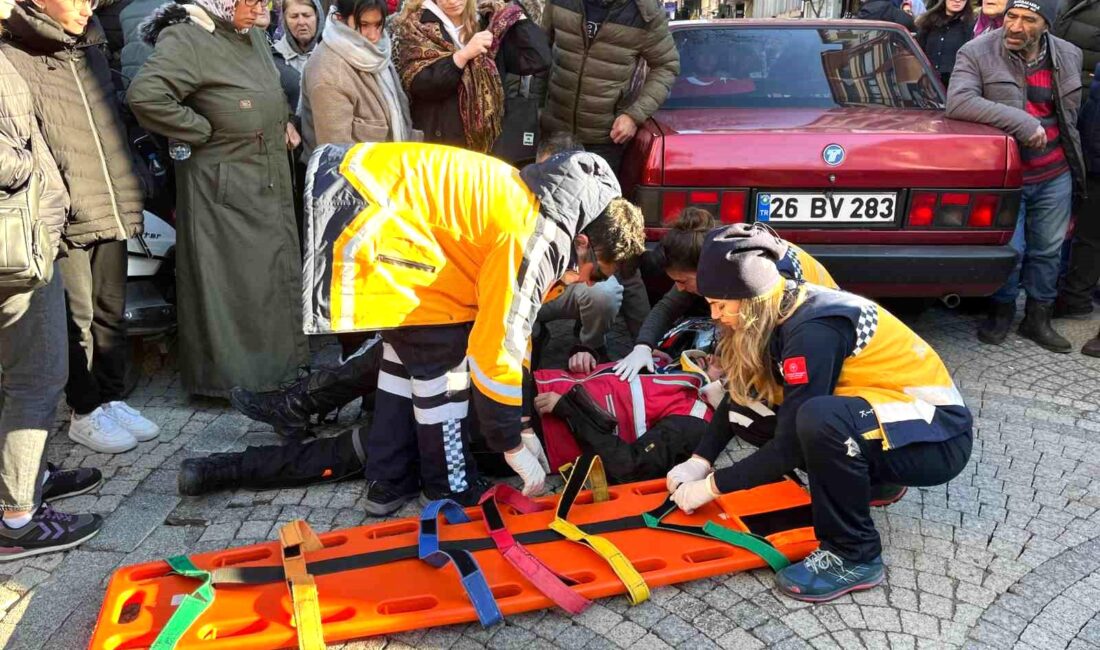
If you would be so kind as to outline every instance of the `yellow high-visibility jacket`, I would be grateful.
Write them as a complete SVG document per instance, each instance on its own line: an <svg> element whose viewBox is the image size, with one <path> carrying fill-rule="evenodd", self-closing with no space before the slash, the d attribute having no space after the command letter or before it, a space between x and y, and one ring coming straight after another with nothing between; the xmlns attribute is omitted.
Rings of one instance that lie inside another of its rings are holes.
<svg viewBox="0 0 1100 650"><path fill-rule="evenodd" d="M781 260L779 264L780 270L784 270L784 262L788 262L796 279L801 279L808 283L834 289L839 288L834 279L828 271L821 263L800 247L788 242L788 252L785 260Z"/></svg>
<svg viewBox="0 0 1100 650"><path fill-rule="evenodd" d="M472 323L467 351L480 425L490 444L501 450L519 445L522 370L532 324L546 292L566 272L573 254L572 240L621 193L611 169L595 155L580 153L558 156L521 172L489 156L443 145L407 143L327 145L313 155L307 175L307 223L304 301L306 333L370 331L405 327Z"/></svg>

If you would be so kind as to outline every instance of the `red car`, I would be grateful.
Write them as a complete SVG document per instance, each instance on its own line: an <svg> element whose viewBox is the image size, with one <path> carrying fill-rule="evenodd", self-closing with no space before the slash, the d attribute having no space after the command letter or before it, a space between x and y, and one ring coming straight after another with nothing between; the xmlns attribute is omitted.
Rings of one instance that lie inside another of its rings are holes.
<svg viewBox="0 0 1100 650"><path fill-rule="evenodd" d="M1013 267L1016 253L1008 246L1017 216L1022 178L1015 140L991 127L944 119L945 91L912 37L896 24L856 20L791 20L775 19L672 23L673 36L681 55L681 73L661 109L639 129L623 160L624 193L642 206L654 243L665 232L661 226L686 206L705 207L726 223L764 221L820 259L844 288L867 295L930 297L988 295L1001 285Z"/></svg>

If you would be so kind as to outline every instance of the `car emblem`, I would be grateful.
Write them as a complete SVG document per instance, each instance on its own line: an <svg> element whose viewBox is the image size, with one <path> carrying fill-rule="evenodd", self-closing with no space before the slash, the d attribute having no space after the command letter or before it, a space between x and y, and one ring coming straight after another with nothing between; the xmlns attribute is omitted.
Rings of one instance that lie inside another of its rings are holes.
<svg viewBox="0 0 1100 650"><path fill-rule="evenodd" d="M822 156L825 163L830 166L835 166L840 164L844 161L845 153L844 148L837 144L830 144L823 149Z"/></svg>

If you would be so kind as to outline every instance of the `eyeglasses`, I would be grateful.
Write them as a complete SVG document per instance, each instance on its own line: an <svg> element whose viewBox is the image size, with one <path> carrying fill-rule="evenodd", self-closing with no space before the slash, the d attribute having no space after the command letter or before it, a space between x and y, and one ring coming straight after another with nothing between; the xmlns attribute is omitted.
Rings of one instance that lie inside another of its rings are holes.
<svg viewBox="0 0 1100 650"><path fill-rule="evenodd" d="M78 9L80 9L86 6L93 11L97 9L99 5L99 0L72 0L73 6Z"/></svg>
<svg viewBox="0 0 1100 650"><path fill-rule="evenodd" d="M239 0L240 3L249 8L254 8L260 5L265 1L263 0ZM99 0L92 0L97 1Z"/></svg>

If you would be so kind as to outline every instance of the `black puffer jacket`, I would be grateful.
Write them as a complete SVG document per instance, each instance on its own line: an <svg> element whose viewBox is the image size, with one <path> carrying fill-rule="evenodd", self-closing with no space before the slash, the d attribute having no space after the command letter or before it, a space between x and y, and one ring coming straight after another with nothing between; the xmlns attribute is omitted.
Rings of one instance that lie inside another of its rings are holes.
<svg viewBox="0 0 1100 650"><path fill-rule="evenodd" d="M0 48L31 89L34 97L35 112L45 139L57 163L71 199L71 207L65 239L70 246L83 247L105 241L123 240L143 232L143 189L121 120L107 61L101 49L104 42L103 34L93 21L84 35L78 38L67 35L58 24L30 3L16 4Z"/></svg>
<svg viewBox="0 0 1100 650"><path fill-rule="evenodd" d="M901 25L911 32L915 29L914 19L890 0L869 0L862 5L856 17L865 20L878 20L892 22Z"/></svg>
<svg viewBox="0 0 1100 650"><path fill-rule="evenodd" d="M957 15L946 23L938 26L918 29L916 40L938 73L946 88L955 63L957 52L964 44L973 38L974 24L972 20L965 20L961 15Z"/></svg>
<svg viewBox="0 0 1100 650"><path fill-rule="evenodd" d="M1057 36L1081 48L1083 54L1082 71L1082 86L1087 89L1091 83L1090 74L1100 62L1100 0L1064 0L1060 4L1058 14L1052 32Z"/></svg>
<svg viewBox="0 0 1100 650"><path fill-rule="evenodd" d="M7 193L19 190L25 186L33 174L38 173L41 183L41 193L39 203L39 219L49 227L53 247L57 246L64 229L69 200L56 165L35 123L33 99L30 89L1 52L0 55L0 192Z"/></svg>

